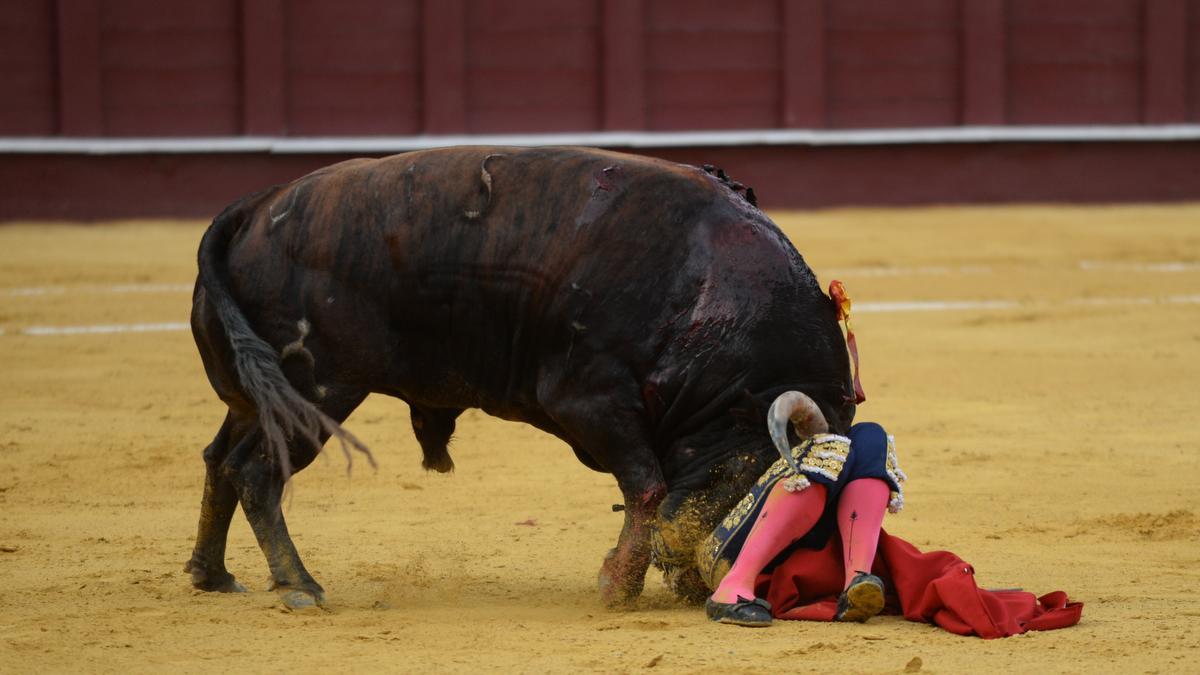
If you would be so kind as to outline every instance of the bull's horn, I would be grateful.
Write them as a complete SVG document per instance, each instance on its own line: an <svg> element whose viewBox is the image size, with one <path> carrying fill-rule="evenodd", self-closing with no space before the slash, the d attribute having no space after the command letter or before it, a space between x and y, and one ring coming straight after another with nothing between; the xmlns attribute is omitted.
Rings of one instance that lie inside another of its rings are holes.
<svg viewBox="0 0 1200 675"><path fill-rule="evenodd" d="M809 396L797 391L788 391L778 396L770 407L767 417L767 424L770 435L780 455L786 459L790 459L789 445L787 436L786 425L790 420L800 437L805 438L828 431L828 423L817 405Z"/></svg>

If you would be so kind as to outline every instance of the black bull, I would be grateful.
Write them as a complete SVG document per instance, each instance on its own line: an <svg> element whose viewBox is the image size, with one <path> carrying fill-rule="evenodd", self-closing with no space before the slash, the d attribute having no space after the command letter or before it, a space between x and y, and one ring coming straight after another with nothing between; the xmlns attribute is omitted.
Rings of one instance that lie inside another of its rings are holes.
<svg viewBox="0 0 1200 675"><path fill-rule="evenodd" d="M330 436L365 451L339 424L373 391L406 401L427 469L451 471L447 446L458 416L467 407L530 424L564 440L587 467L613 474L625 500L624 528L600 570L602 596L612 605L639 595L655 541L658 561L681 596L701 594L690 553L776 456L764 422L770 401L787 389L813 398L832 431L845 433L855 413L848 359L834 304L781 231L740 192L741 186L694 167L591 149L465 147L345 162L237 201L215 218L200 246L191 323L208 378L230 410L204 456L207 472L196 546L187 567L196 588L221 591L244 590L225 569L224 553L229 522L239 501L269 564L275 588L292 608L323 603L323 590L304 568L278 507L287 477L310 463Z"/></svg>

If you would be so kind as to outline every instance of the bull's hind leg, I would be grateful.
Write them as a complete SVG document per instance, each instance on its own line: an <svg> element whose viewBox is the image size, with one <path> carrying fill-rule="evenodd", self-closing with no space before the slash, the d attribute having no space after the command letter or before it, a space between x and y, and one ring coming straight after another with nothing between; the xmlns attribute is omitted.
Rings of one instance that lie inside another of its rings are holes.
<svg viewBox="0 0 1200 675"><path fill-rule="evenodd" d="M640 595L650 560L651 549L650 538L658 506L666 494L666 485L641 411L628 408L629 401L639 400L635 393L622 395L622 386L604 387L591 380L589 387L594 393L581 394L573 391L547 397L544 402L547 411L573 441L572 445L588 454L595 462L614 475L624 498L624 522L616 547L609 551L600 569L599 584L602 599L608 606L627 606Z"/></svg>
<svg viewBox="0 0 1200 675"><path fill-rule="evenodd" d="M285 481L277 461L266 456L260 443L237 464L231 479L240 502L270 569L273 589L279 593L283 603L290 609L304 609L322 605L324 601L324 591L304 566L290 536L280 507ZM330 387L319 406L334 421L341 423L366 396L365 392L351 391ZM322 447L300 438L289 440L289 452L294 471L298 473L315 459ZM329 436L324 431L321 435L322 446Z"/></svg>
<svg viewBox="0 0 1200 675"><path fill-rule="evenodd" d="M196 542L192 555L184 570L191 574L193 587L201 590L224 592L243 592L247 590L225 569L225 554L228 529L238 501L236 491L227 477L222 474L220 467L230 450L240 442L252 441L246 437L246 424L239 424L231 412L226 418L213 441L204 451L206 475Z"/></svg>
<svg viewBox="0 0 1200 675"><path fill-rule="evenodd" d="M456 419L464 410L455 408L433 408L410 404L411 422L416 436L423 450L422 466L426 469L444 473L454 470L454 464L448 452L447 445L455 429Z"/></svg>

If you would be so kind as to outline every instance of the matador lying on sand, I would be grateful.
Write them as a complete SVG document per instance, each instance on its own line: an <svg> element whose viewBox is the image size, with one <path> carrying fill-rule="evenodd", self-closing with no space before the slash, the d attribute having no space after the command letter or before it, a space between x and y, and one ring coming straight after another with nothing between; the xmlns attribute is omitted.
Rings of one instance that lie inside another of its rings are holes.
<svg viewBox="0 0 1200 675"><path fill-rule="evenodd" d="M1071 603L1064 592L1040 596L1016 590L986 591L975 586L972 567L950 552L922 553L906 542L880 531L885 510L895 513L904 508L902 485L906 477L899 467L893 439L878 423L854 424L847 437L817 433L789 449L780 423L772 425L772 435L782 455L707 540L702 556L700 573L713 592L705 607L713 621L749 627L769 626L773 618L863 622L882 612L902 614L910 620L933 623L951 632L988 638L1073 626L1080 618L1083 603ZM775 407L802 407L813 403L800 393L789 401L779 401L767 417L780 421L795 416Z"/></svg>

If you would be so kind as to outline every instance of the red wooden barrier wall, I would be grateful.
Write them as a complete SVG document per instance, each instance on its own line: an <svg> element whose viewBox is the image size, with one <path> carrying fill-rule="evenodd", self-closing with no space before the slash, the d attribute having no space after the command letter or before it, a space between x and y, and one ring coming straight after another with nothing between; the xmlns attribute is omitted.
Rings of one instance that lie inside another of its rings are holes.
<svg viewBox="0 0 1200 675"><path fill-rule="evenodd" d="M345 136L642 130L831 129L973 125L1160 124L1200 122L1200 0L203 0L0 0L0 137L249 136ZM813 147L803 145L640 149L676 161L722 163L741 180L755 186L767 207L1040 200L1200 200L1200 141L1167 142L976 143ZM236 196L346 157L332 154L272 155L264 152L100 156L0 152L0 219L211 215Z"/></svg>
<svg viewBox="0 0 1200 675"><path fill-rule="evenodd" d="M1134 124L1200 121L1200 0L522 0L0 0L0 135L134 136L251 135L404 135L424 133L719 129L793 127L830 128L933 126L968 124Z"/></svg>

